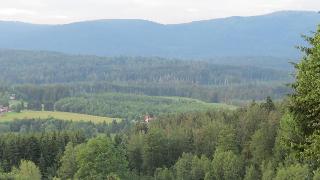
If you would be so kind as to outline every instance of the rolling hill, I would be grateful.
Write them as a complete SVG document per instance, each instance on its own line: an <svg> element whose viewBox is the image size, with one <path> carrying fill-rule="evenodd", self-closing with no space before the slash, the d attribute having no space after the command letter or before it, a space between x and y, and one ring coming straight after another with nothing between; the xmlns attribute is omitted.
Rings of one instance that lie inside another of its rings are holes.
<svg viewBox="0 0 320 180"><path fill-rule="evenodd" d="M100 116L116 117L134 119L138 119L142 117L147 114L156 115L156 116L171 113L176 113L199 112L207 111L217 109L227 109L229 110L237 108L235 106L218 103L208 103L198 100L189 98L179 97L151 96L131 94L119 93L104 93L100 94L88 94L80 96L67 98L62 99L56 102L55 109L59 111L70 112Z"/></svg>
<svg viewBox="0 0 320 180"><path fill-rule="evenodd" d="M211 60L213 62L203 61L195 61L166 58L146 57L101 57L95 56L73 55L41 51L0 50L0 88L13 85L12 91L20 98L34 103L39 102L47 104L51 111L53 103L61 98L84 93L94 93L111 92L141 94L153 96L177 96L188 97L202 100L208 102L221 102L228 103L237 101L245 101L254 99L261 100L268 96L275 98L280 98L289 93L289 89L285 84L290 83L292 78L288 69L289 64L284 61L280 61L281 58L272 58L264 57L258 58L221 58L217 61Z"/></svg>
<svg viewBox="0 0 320 180"><path fill-rule="evenodd" d="M197 58L209 58L223 56L272 56L290 58L295 58L300 54L293 46L305 44L300 34L309 34L309 32L315 30L317 25L320 21L320 15L315 12L297 11L283 11L259 16L247 17L233 17L180 24L165 25L143 20L102 20L82 22L62 25L39 25L16 22L0 22L0 48L9 49L46 50L77 54L85 54L115 56L119 55L134 56L151 56L174 57Z"/></svg>

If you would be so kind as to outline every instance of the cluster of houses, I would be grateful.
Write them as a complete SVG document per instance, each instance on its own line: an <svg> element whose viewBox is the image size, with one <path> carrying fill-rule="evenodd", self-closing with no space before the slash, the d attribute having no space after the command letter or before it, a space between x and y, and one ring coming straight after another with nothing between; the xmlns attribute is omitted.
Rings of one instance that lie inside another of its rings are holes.
<svg viewBox="0 0 320 180"><path fill-rule="evenodd" d="M0 104L0 116L4 114L4 113L11 112L11 111L10 107L6 106ZM15 94L11 94L9 98L11 100L16 100L16 95Z"/></svg>
<svg viewBox="0 0 320 180"><path fill-rule="evenodd" d="M0 105L0 115L3 115L5 113L10 112L10 108L5 106Z"/></svg>

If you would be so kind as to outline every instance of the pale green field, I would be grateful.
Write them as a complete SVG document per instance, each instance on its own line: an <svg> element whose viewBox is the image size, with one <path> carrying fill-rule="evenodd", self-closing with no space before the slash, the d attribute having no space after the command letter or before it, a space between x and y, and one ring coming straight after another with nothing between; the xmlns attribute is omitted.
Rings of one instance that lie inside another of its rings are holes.
<svg viewBox="0 0 320 180"><path fill-rule="evenodd" d="M106 117L94 116L90 115L73 113L63 112L40 111L39 111L23 111L20 113L10 112L0 116L0 122L9 121L17 119L45 119L52 118L62 120L81 121L90 121L96 123L101 123L105 122L108 123L112 122L113 119L116 119L118 122L120 119Z"/></svg>

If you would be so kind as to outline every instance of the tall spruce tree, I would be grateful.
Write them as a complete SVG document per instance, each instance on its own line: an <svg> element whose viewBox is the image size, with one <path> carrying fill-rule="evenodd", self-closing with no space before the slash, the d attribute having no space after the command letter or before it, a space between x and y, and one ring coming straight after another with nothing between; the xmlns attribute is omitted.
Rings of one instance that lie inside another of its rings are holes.
<svg viewBox="0 0 320 180"><path fill-rule="evenodd" d="M292 85L294 92L291 97L290 112L292 113L294 122L298 127L301 133L304 137L302 142L298 142L298 149L296 149L299 153L301 159L310 166L314 170L320 167L319 145L320 139L320 25L313 37L306 37L306 40L310 43L309 47L301 48L305 54L305 55L300 63L296 64L296 82Z"/></svg>
<svg viewBox="0 0 320 180"><path fill-rule="evenodd" d="M307 136L313 134L314 130L320 129L320 26L317 31L313 37L305 37L310 46L301 48L301 49L305 54L301 62L295 65L296 69L296 81L292 86L294 91L291 97L290 111L293 113L295 119L298 123L303 133Z"/></svg>

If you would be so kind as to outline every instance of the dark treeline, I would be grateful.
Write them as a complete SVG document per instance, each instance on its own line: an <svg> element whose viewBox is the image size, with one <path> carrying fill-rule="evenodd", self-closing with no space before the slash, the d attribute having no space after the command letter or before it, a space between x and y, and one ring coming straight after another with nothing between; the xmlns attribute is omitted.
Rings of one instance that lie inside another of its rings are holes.
<svg viewBox="0 0 320 180"><path fill-rule="evenodd" d="M124 120L120 122L115 121L109 124L104 123L96 124L89 122L77 122L49 119L46 120L27 119L23 120L16 120L8 122L1 122L0 127L0 172L7 172L18 166L21 160L28 160L34 162L39 168L43 178L51 178L57 175L57 171L60 164L60 159L65 151L65 147L69 142L75 145L83 143L89 139L95 137L100 134L104 134L108 136L112 134L119 133L128 129L132 126L128 121Z"/></svg>
<svg viewBox="0 0 320 180"><path fill-rule="evenodd" d="M9 89L5 89L1 91L0 89L0 105L7 106L9 105L9 98L10 96L8 92L9 92Z"/></svg>
<svg viewBox="0 0 320 180"><path fill-rule="evenodd" d="M115 120L110 123L102 123L82 122L78 122L63 120L59 120L51 118L42 120L36 119L30 119L16 120L5 122L0 123L0 134L9 133L47 133L59 131L66 131L70 132L79 131L87 138L94 137L99 134L106 134L108 135L121 132L121 131L125 131L132 126L132 122L129 122L126 118L118 122Z"/></svg>
<svg viewBox="0 0 320 180"><path fill-rule="evenodd" d="M41 110L43 104L44 110L54 110L54 104L61 99L68 97L82 96L86 94L109 92L138 94L142 94L152 96L174 96L187 97L201 100L207 102L212 102L216 103L221 102L231 104L236 104L253 99L262 100L266 95L270 95L275 99L281 98L290 92L290 88L281 83L274 83L272 87L267 83L248 84L244 85L220 86L191 86L186 84L180 85L176 85L168 83L158 84L151 83L149 84L131 84L99 82L100 83L86 83L64 84L57 84L37 86L33 85L23 85L15 86L11 91L8 87L8 91L16 94L17 98L28 102L28 109Z"/></svg>
<svg viewBox="0 0 320 180"><path fill-rule="evenodd" d="M22 159L31 161L35 163L40 169L43 177L48 177L53 176L58 166L59 159L64 151L66 145L70 142L77 144L83 143L86 140L83 134L76 132L62 132L43 133L21 134L0 134L0 155L1 169L6 172L11 170L11 168L18 165Z"/></svg>

